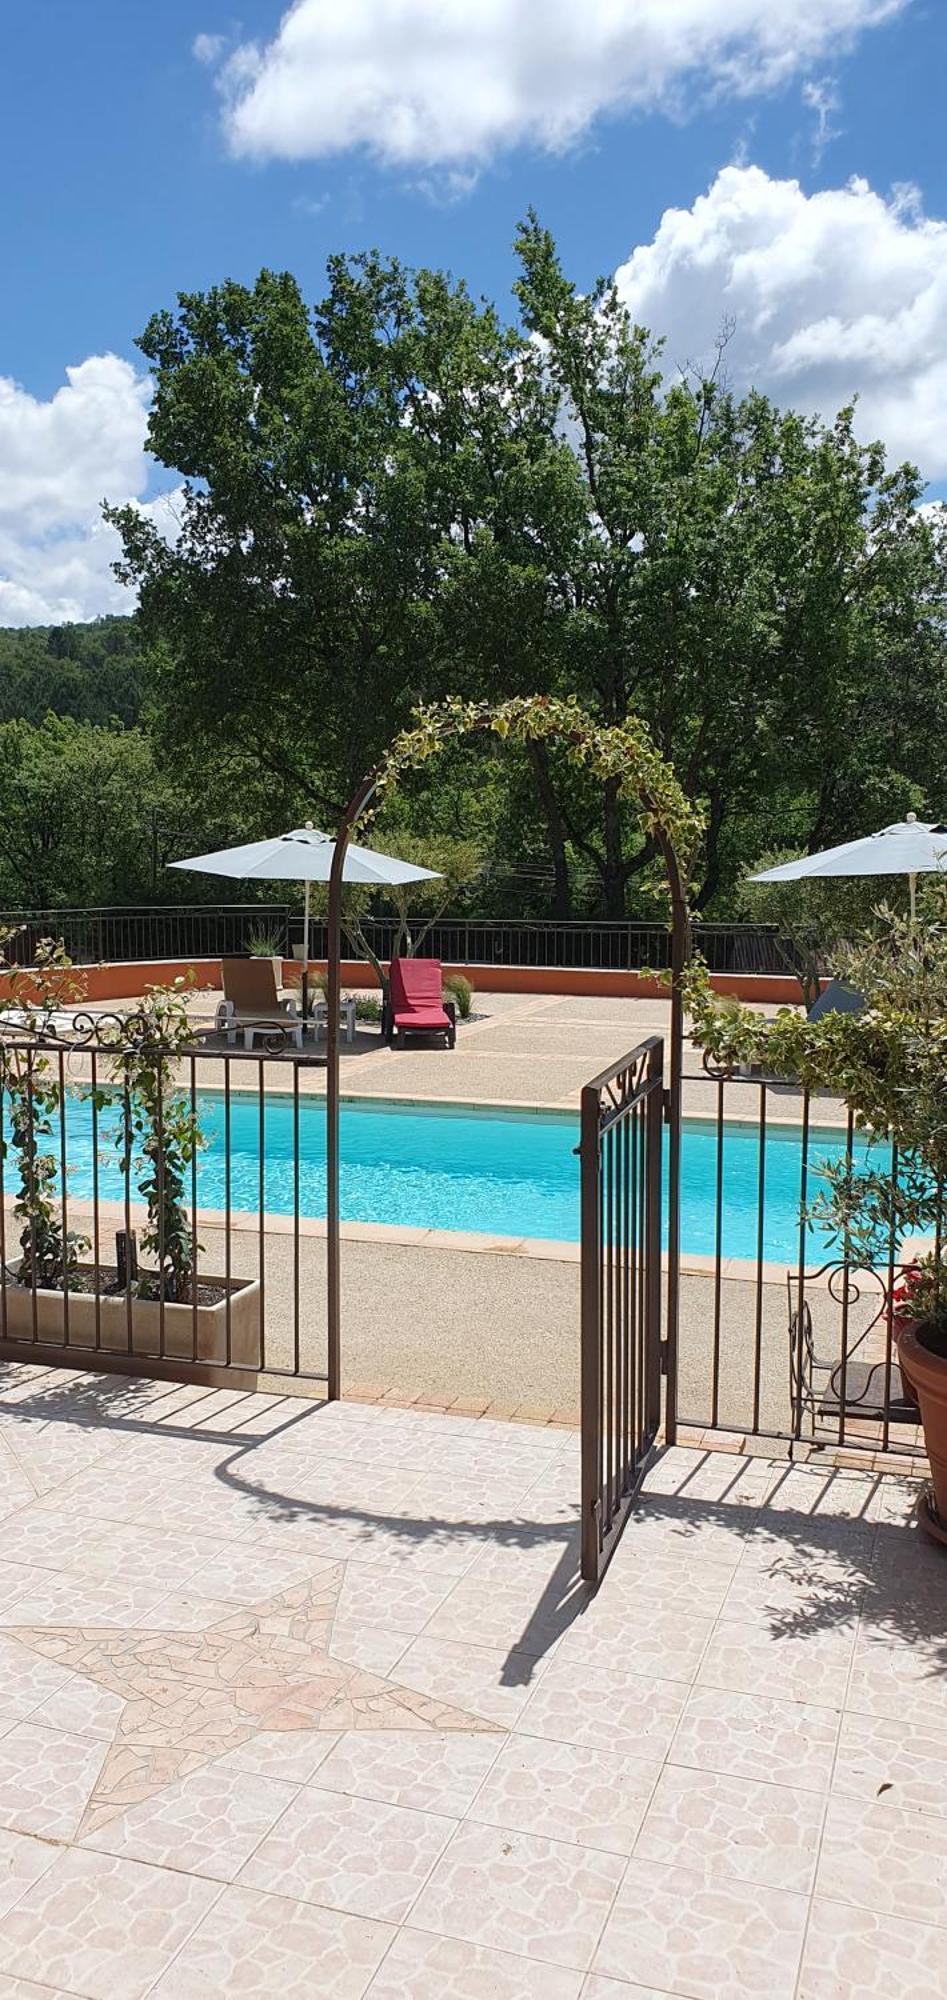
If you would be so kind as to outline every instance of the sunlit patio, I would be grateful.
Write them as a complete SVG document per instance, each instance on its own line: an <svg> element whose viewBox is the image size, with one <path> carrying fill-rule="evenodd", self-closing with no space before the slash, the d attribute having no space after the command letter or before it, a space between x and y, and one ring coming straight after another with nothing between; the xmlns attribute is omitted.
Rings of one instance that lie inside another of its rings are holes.
<svg viewBox="0 0 947 2000"><path fill-rule="evenodd" d="M670 1993L694 2000L848 2000L872 1991L900 2000L944 1991L945 1934L927 1920L939 1904L947 1732L942 1558L910 1524L917 1487L895 1478L681 1448L660 1457L594 1601L577 1581L578 1439L572 1430L387 1409L8 1366L0 1395L2 1693L0 1697L0 1993L19 2000L341 1995L643 2000Z"/></svg>

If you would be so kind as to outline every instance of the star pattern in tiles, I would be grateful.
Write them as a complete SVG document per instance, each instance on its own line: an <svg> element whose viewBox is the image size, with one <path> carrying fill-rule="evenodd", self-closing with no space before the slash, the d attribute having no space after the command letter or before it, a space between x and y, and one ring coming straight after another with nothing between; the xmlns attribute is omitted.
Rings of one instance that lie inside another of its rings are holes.
<svg viewBox="0 0 947 2000"><path fill-rule="evenodd" d="M79 1827L79 1838L262 1731L390 1729L493 1731L495 1724L329 1656L328 1646L345 1565L332 1563L319 1575L251 1608L237 1610L202 1630L176 1632L127 1628L5 1627L5 1633L44 1657L69 1668L124 1699L125 1706Z"/></svg>

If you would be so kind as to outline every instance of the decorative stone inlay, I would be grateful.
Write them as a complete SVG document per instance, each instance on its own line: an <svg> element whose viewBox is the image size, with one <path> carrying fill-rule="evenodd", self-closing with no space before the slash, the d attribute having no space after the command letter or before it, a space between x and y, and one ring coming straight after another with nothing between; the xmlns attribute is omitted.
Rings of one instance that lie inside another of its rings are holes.
<svg viewBox="0 0 947 2000"><path fill-rule="evenodd" d="M71 1669L124 1699L124 1707L78 1829L78 1838L96 1831L113 1817L262 1732L369 1730L493 1731L494 1723L328 1655L332 1624L343 1583L344 1565L336 1564L259 1605L234 1611L203 1630L171 1631L105 1627L7 1627L7 1634L43 1657Z"/></svg>

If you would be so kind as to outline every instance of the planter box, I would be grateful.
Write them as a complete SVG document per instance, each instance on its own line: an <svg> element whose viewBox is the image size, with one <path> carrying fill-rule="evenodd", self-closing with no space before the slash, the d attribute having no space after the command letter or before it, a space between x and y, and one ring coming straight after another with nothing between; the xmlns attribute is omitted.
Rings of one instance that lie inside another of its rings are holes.
<svg viewBox="0 0 947 2000"><path fill-rule="evenodd" d="M198 1305L196 1313L190 1304L164 1303L164 1358L227 1365L227 1299L211 1305ZM38 1288L35 1295L35 1324L33 1292L10 1281L5 1288L5 1323L1 1331L5 1339L66 1347L66 1309L63 1292ZM230 1365L258 1371L262 1364L261 1298L259 1280L230 1280ZM129 1352L129 1305L124 1293L98 1294L99 1345L104 1352ZM161 1353L161 1307L156 1301L131 1299L131 1354L145 1358L158 1358ZM68 1302L68 1346L94 1349L96 1341L96 1294L70 1292ZM226 1279L202 1272L199 1282L226 1287Z"/></svg>

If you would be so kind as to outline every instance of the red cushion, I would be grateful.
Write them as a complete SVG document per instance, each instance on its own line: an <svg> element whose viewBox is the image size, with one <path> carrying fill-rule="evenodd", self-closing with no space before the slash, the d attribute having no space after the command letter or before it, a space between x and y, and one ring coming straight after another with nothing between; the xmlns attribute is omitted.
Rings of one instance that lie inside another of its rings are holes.
<svg viewBox="0 0 947 2000"><path fill-rule="evenodd" d="M415 1029L419 1031L429 1031L449 1028L451 1024L447 1015L443 1008L414 1008L394 1013L395 1028Z"/></svg>
<svg viewBox="0 0 947 2000"><path fill-rule="evenodd" d="M394 1010L422 1008L426 1010L441 1009L442 967L440 962L432 959L414 959L396 958L391 961L390 972L391 997Z"/></svg>

